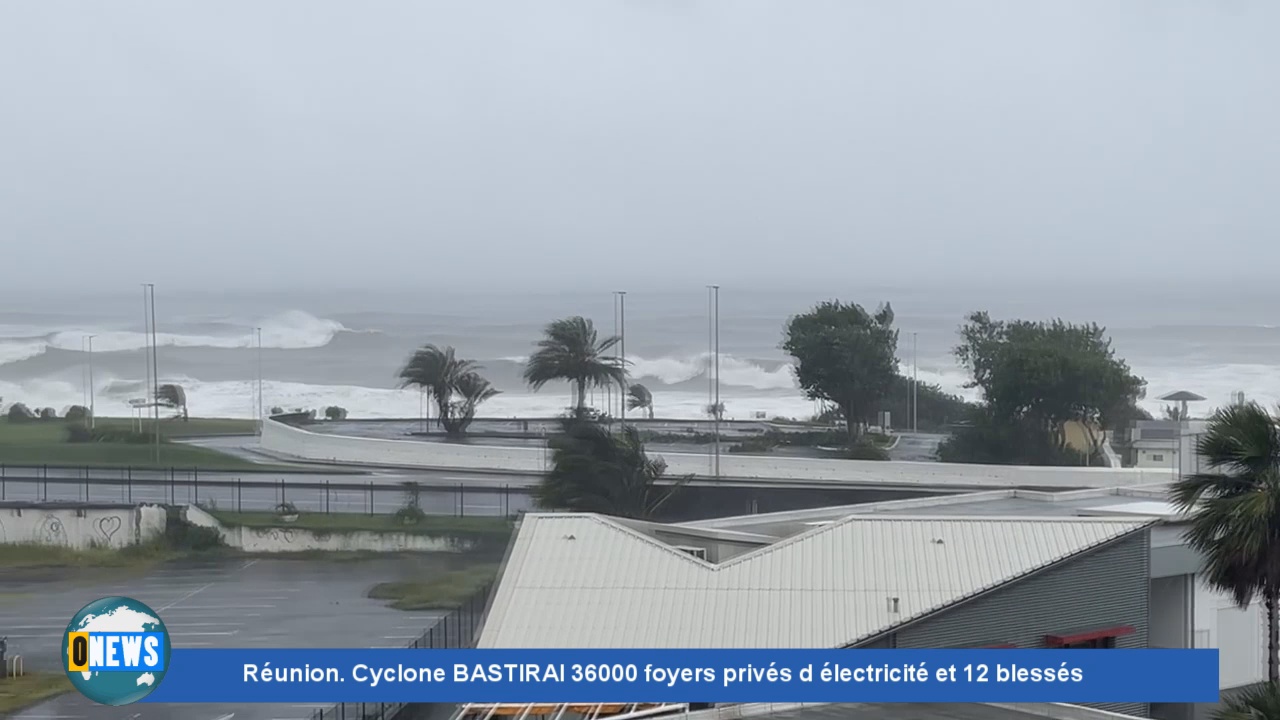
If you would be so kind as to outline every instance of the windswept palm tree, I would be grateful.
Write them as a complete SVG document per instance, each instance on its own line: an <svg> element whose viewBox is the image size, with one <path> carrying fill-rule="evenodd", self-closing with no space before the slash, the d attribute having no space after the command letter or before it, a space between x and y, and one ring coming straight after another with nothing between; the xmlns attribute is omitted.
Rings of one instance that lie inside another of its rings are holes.
<svg viewBox="0 0 1280 720"><path fill-rule="evenodd" d="M636 427L627 425L616 435L598 423L571 418L565 421L563 433L551 439L554 466L544 477L536 491L537 502L544 508L591 512L634 518L652 518L691 478L679 478L671 485L658 485L665 475L666 463L659 457L648 457Z"/></svg>
<svg viewBox="0 0 1280 720"><path fill-rule="evenodd" d="M452 435L462 435L474 419L477 407L482 403L500 393L484 378L474 371L468 371L457 377L453 384L452 389L461 400L451 402L449 412L443 416L446 432Z"/></svg>
<svg viewBox="0 0 1280 720"><path fill-rule="evenodd" d="M399 374L402 387L416 386L420 391L427 393L436 404L438 409L438 421L441 427L446 427L446 417L450 411L453 391L459 378L467 373L475 371L477 367L473 361L457 358L453 347L441 348L428 343L415 351Z"/></svg>
<svg viewBox="0 0 1280 720"><path fill-rule="evenodd" d="M189 418L185 391L181 385L177 384L164 384L159 386L157 393L157 402L165 406L176 409L181 409L183 421L187 421Z"/></svg>
<svg viewBox="0 0 1280 720"><path fill-rule="evenodd" d="M628 409L642 409L647 411L647 416L650 420L654 418L653 398L651 392L642 384L637 383L632 385L628 388L627 405Z"/></svg>
<svg viewBox="0 0 1280 720"><path fill-rule="evenodd" d="M1221 707L1215 710L1212 717L1216 720L1280 720L1280 687L1272 682L1255 686L1224 701Z"/></svg>
<svg viewBox="0 0 1280 720"><path fill-rule="evenodd" d="M578 316L553 321L545 328L545 339L538 342L537 349L529 359L524 372L524 378L533 390L539 390L550 381L563 380L571 382L575 389L576 417L586 417L587 388L614 385L626 387L626 375L623 360L605 354L619 342L617 335L600 340L591 320Z"/></svg>
<svg viewBox="0 0 1280 720"><path fill-rule="evenodd" d="M1185 540L1205 558L1204 576L1209 584L1230 594L1239 607L1246 608L1255 598L1262 598L1267 617L1269 682L1280 681L1280 489L1280 423L1257 402L1220 409L1211 420L1207 431L1198 444L1198 453L1204 457L1210 472L1183 476L1172 486L1172 501L1191 517Z"/></svg>

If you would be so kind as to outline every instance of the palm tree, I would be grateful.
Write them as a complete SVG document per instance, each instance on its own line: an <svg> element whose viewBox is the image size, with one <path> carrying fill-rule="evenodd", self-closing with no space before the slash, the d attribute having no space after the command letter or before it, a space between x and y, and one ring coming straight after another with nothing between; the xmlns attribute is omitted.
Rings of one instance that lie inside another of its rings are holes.
<svg viewBox="0 0 1280 720"><path fill-rule="evenodd" d="M446 417L450 412L453 392L459 378L469 372L473 372L477 367L473 361L457 358L453 347L441 348L428 343L415 351L399 374L402 387L416 386L419 390L428 394L438 406L438 421L442 427L446 427Z"/></svg>
<svg viewBox="0 0 1280 720"><path fill-rule="evenodd" d="M1280 720L1280 687L1272 682L1255 686L1224 701L1219 709L1215 710L1212 717L1216 720Z"/></svg>
<svg viewBox="0 0 1280 720"><path fill-rule="evenodd" d="M1239 607L1246 608L1256 598L1261 597L1266 611L1268 639L1269 680L1275 684L1280 678L1280 487L1280 423L1257 402L1219 409L1196 447L1211 472L1183 476L1172 486L1172 501L1191 517L1185 537L1188 544L1205 558L1205 578L1210 585L1230 594Z"/></svg>
<svg viewBox="0 0 1280 720"><path fill-rule="evenodd" d="M442 416L446 432L451 435L462 435L473 420L478 405L502 392L492 387L488 380L473 371L468 371L457 377L452 386L452 391L462 399L450 403L450 412Z"/></svg>
<svg viewBox="0 0 1280 720"><path fill-rule="evenodd" d="M164 384L159 386L157 393L157 402L168 407L176 409L180 408L182 412L182 417L185 422L189 419L186 396L183 387L177 384Z"/></svg>
<svg viewBox="0 0 1280 720"><path fill-rule="evenodd" d="M544 339L537 343L538 348L528 360L523 376L533 390L539 390L550 381L563 380L573 383L575 390L575 416L586 417L587 388L614 385L625 388L626 374L622 359L605 355L621 338L614 336L600 340L592 322L579 316L554 321L546 327Z"/></svg>
<svg viewBox="0 0 1280 720"><path fill-rule="evenodd" d="M553 450L553 467L544 477L536 491L537 503L544 508L591 512L634 518L651 518L692 478L683 476L667 487L657 484L665 476L666 464L660 457L647 456L638 431L634 426L626 426L616 435L598 423L571 418L565 421L563 433L551 439L549 444Z"/></svg>
<svg viewBox="0 0 1280 720"><path fill-rule="evenodd" d="M647 410L647 416L650 420L654 418L653 398L651 392L642 384L633 384L628 388L627 407L632 410L641 409Z"/></svg>

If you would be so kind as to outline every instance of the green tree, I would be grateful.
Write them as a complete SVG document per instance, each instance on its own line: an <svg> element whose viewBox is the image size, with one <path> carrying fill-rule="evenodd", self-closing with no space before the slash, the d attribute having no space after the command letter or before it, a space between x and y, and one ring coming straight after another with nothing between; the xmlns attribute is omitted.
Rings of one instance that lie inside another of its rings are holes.
<svg viewBox="0 0 1280 720"><path fill-rule="evenodd" d="M183 419L186 422L189 418L187 404L187 400L184 388L180 385L171 383L160 385L157 392L157 401L164 406L181 410Z"/></svg>
<svg viewBox="0 0 1280 720"><path fill-rule="evenodd" d="M581 419L587 416L587 388L613 385L626 388L626 373L622 359L606 355L621 339L615 335L601 340L591 320L578 316L553 321L546 326L543 339L537 343L537 348L526 364L524 378L533 390L537 391L551 381L569 381L575 389L575 415Z"/></svg>
<svg viewBox="0 0 1280 720"><path fill-rule="evenodd" d="M447 434L458 436L463 435L475 417L477 406L500 393L484 378L474 371L468 371L456 378L451 389L460 399L450 403L449 412L441 414Z"/></svg>
<svg viewBox="0 0 1280 720"><path fill-rule="evenodd" d="M1077 325L1058 320L1039 322L1019 320L994 322L986 312L971 313L960 330L961 342L955 349L955 356L972 375L968 387L981 390L985 416L979 424L1000 434L1023 434L1016 426L1027 426L1025 431L1046 438L1032 444L1053 456L1040 458L1042 462L1055 463L1067 456L1064 424L1075 420L1088 429L1111 429L1132 415L1133 404L1145 394L1145 381L1132 374L1127 364L1115 355L1103 328L1095 324ZM966 438L957 436L953 451L963 446ZM1025 453L1028 448L1008 447L1008 453Z"/></svg>
<svg viewBox="0 0 1280 720"><path fill-rule="evenodd" d="M565 420L562 432L548 441L553 453L553 467L543 478L535 493L536 501L542 508L596 513L633 518L652 518L691 478L678 478L670 485L658 485L666 473L666 463L659 457L648 457L637 429L628 425L614 434L598 423L570 418Z"/></svg>
<svg viewBox="0 0 1280 720"><path fill-rule="evenodd" d="M1223 701L1222 706L1214 711L1212 717L1216 720L1280 720L1280 686L1273 681L1250 688Z"/></svg>
<svg viewBox="0 0 1280 720"><path fill-rule="evenodd" d="M868 416L892 388L898 367L896 352L898 333L892 326L894 315L889 304L882 305L873 315L859 305L830 301L817 305L808 313L792 317L785 329L782 348L796 360L796 373L799 384L810 399L826 401L836 405L846 422L851 443L857 439Z"/></svg>
<svg viewBox="0 0 1280 720"><path fill-rule="evenodd" d="M1221 409L1215 413L1197 448L1210 472L1184 476L1174 483L1171 495L1175 505L1191 516L1185 540L1204 557L1204 576L1209 584L1230 594L1241 609L1261 597L1266 612L1269 679L1273 684L1280 680L1280 493L1280 423L1256 402Z"/></svg>
<svg viewBox="0 0 1280 720"><path fill-rule="evenodd" d="M458 358L453 347L441 347L431 344L426 344L414 352L399 373L402 388L412 386L427 394L437 407L437 421L447 432L448 424L447 417L451 411L454 390L460 377L478 369L473 361Z"/></svg>
<svg viewBox="0 0 1280 720"><path fill-rule="evenodd" d="M632 385L628 388L627 403L628 409L635 410L639 409L647 411L647 416L650 420L654 418L654 413L653 398L652 394L645 385L637 383Z"/></svg>

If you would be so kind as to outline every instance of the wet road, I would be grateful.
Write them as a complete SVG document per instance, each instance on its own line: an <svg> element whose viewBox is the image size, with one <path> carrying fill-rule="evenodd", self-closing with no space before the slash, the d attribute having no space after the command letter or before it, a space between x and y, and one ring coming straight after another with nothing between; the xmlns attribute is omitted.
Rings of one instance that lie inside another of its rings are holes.
<svg viewBox="0 0 1280 720"><path fill-rule="evenodd" d="M891 459L897 461L915 461L919 462L936 461L938 446L949 436L945 434L919 433L902 433L897 445L889 453Z"/></svg>
<svg viewBox="0 0 1280 720"><path fill-rule="evenodd" d="M380 582L444 571L447 563L462 561L433 555L355 562L322 562L287 560L233 560L168 566L133 581L103 579L97 582L17 581L7 578L0 599L0 634L9 636L9 653L22 655L27 670L58 670L62 633L71 617L86 603L104 596L125 595L143 601L162 616L177 648L362 647L405 647L418 638L438 620L439 614L401 612L364 597L370 586ZM99 706L73 692L6 717L12 720L213 720L234 714L234 720L305 720L326 704L264 705L163 705L137 704L118 708Z"/></svg>

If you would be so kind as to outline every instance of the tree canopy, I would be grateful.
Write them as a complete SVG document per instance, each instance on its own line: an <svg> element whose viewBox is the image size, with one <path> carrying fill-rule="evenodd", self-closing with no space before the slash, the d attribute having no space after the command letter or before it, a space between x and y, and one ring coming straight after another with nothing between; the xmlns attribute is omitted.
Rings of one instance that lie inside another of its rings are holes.
<svg viewBox="0 0 1280 720"><path fill-rule="evenodd" d="M544 477L536 492L536 500L542 508L600 513L630 518L651 518L689 481L689 477L678 478L672 485L658 485L665 475L666 463L659 457L648 457L638 429L629 425L614 434L597 422L570 418L565 421L562 433L549 440L553 455L553 467Z"/></svg>
<svg viewBox="0 0 1280 720"><path fill-rule="evenodd" d="M437 420L448 435L463 435L473 419L478 405L500 393L479 374L480 366L470 360L458 358L454 347L443 347L427 344L413 353L399 374L402 387L416 386L431 397L437 406Z"/></svg>
<svg viewBox="0 0 1280 720"><path fill-rule="evenodd" d="M972 377L967 387L980 389L983 400L982 415L974 423L993 436L1023 437L1023 447L1000 442L984 443L992 450L1021 456L1008 461L1029 462L1057 462L1066 450L1065 424L1076 420L1084 429L1112 429L1133 415L1133 404L1145 394L1145 381L1133 374L1125 361L1116 356L1103 328L1095 324L1074 324L1063 321L994 321L986 312L971 313L960 330L961 342L953 352ZM1026 458L1027 441L1052 457Z"/></svg>
<svg viewBox="0 0 1280 720"><path fill-rule="evenodd" d="M589 387L602 387L614 385L625 389L627 380L623 359L606 354L621 340L617 335L600 339L591 320L578 316L555 320L546 326L543 339L537 343L537 349L527 361L523 377L535 392L551 381L563 380L572 383L575 393L575 413L579 418L587 415L587 391Z"/></svg>
<svg viewBox="0 0 1280 720"><path fill-rule="evenodd" d="M851 438L857 437L868 415L893 387L898 369L896 354L898 331L892 328L894 315L890 305L884 304L873 314L856 304L846 304L837 300L820 303L807 313L791 318L784 331L783 349L796 360L795 370L798 382L810 399L827 401L835 405L847 423Z"/></svg>
<svg viewBox="0 0 1280 720"><path fill-rule="evenodd" d="M1215 413L1197 448L1210 472L1185 476L1176 481L1171 494L1174 503L1191 517L1185 536L1188 544L1202 555L1205 563L1203 574L1209 584L1230 594L1242 609L1260 596L1266 611L1268 634L1269 681L1280 681L1280 494L1280 424L1264 407L1254 403L1224 408Z"/></svg>

